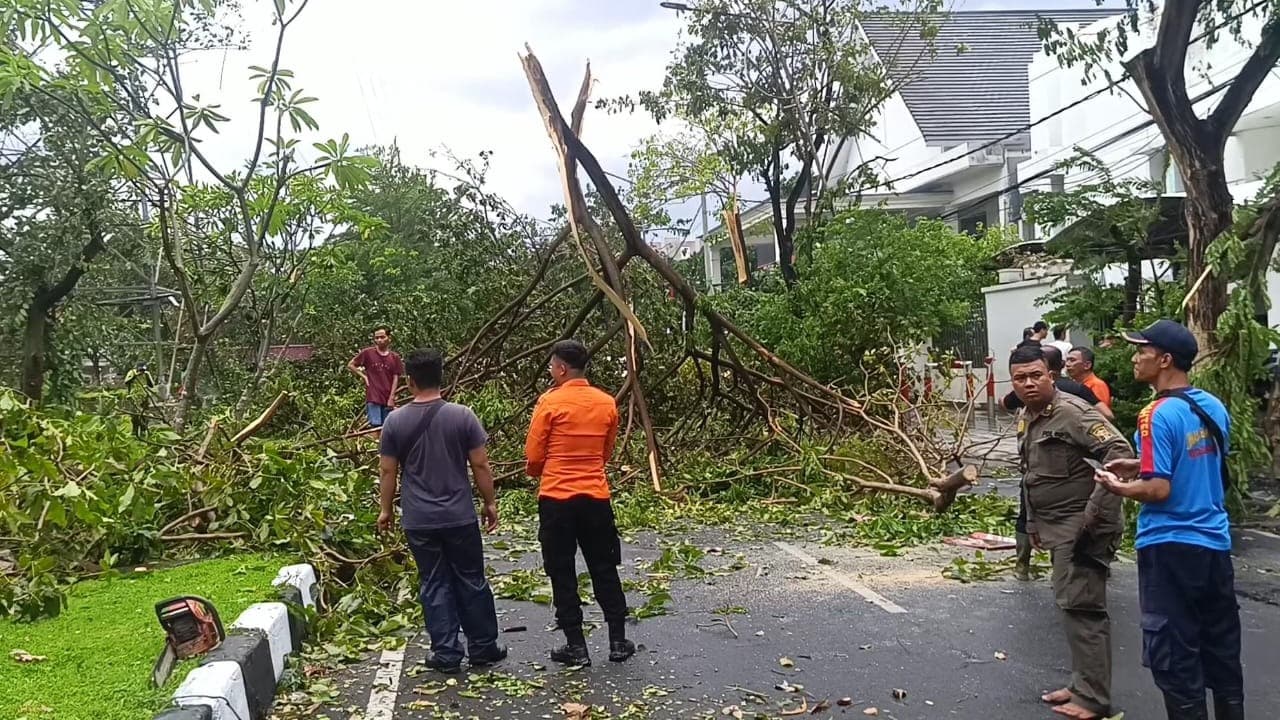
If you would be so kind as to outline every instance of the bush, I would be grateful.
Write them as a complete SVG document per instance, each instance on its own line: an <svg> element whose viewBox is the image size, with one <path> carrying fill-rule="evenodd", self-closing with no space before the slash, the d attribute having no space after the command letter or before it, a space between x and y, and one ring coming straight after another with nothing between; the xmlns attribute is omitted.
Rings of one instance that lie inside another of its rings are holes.
<svg viewBox="0 0 1280 720"><path fill-rule="evenodd" d="M945 327L962 323L980 299L980 288L991 279L987 270L990 259L1006 240L1003 231L993 229L980 239L961 233L942 221L926 220L910 223L900 215L876 210L855 210L838 216L821 229L810 260L801 266L801 279L790 292L783 292L780 283L768 278L756 289L739 289L714 297L714 301L770 348L825 383L859 378L868 353L889 347L911 346L927 341Z"/></svg>

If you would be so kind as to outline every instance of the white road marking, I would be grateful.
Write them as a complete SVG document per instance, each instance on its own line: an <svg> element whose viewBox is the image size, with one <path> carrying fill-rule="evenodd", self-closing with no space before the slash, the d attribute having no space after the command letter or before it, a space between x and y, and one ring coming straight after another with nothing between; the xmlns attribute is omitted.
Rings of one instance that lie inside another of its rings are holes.
<svg viewBox="0 0 1280 720"><path fill-rule="evenodd" d="M829 578L855 592L871 603L892 614L906 614L907 610L845 574L836 571L819 563L817 559L797 547L785 542L778 541L773 544L780 549L821 572Z"/></svg>
<svg viewBox="0 0 1280 720"><path fill-rule="evenodd" d="M404 650L388 650L383 651L379 661L379 668L376 673L372 686L364 720L393 720L404 658Z"/></svg>
<svg viewBox="0 0 1280 720"><path fill-rule="evenodd" d="M1242 533L1250 533L1274 539L1280 540L1280 535L1266 531L1258 529L1247 528L1247 529L1242 530Z"/></svg>

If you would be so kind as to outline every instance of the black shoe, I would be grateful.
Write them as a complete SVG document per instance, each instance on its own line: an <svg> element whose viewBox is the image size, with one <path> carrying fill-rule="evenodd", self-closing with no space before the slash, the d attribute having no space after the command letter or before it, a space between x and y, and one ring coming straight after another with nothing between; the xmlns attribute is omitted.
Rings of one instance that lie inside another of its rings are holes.
<svg viewBox="0 0 1280 720"><path fill-rule="evenodd" d="M624 662L633 656L636 652L636 648L635 643L630 640L610 641L610 647L609 660L613 662Z"/></svg>
<svg viewBox="0 0 1280 720"><path fill-rule="evenodd" d="M457 674L461 672L461 661L446 661L439 659L437 656L433 655L424 661L424 665L431 669L444 674Z"/></svg>
<svg viewBox="0 0 1280 720"><path fill-rule="evenodd" d="M508 657L508 649L505 645L497 644L488 652L477 655L470 656L469 663L472 667L481 667L495 664L504 660Z"/></svg>
<svg viewBox="0 0 1280 720"><path fill-rule="evenodd" d="M565 665L572 666L590 666L591 662L588 649L585 645L575 645L567 644L550 652L550 659L555 662Z"/></svg>

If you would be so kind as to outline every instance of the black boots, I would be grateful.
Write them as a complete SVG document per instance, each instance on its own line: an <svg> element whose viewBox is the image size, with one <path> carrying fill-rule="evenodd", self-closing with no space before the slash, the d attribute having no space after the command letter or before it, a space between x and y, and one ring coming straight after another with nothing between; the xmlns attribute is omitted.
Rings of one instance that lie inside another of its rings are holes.
<svg viewBox="0 0 1280 720"><path fill-rule="evenodd" d="M613 662L624 662L635 654L636 648L635 643L625 638L620 640L611 640L610 647L609 660Z"/></svg>
<svg viewBox="0 0 1280 720"><path fill-rule="evenodd" d="M581 628L565 628L566 645L551 651L550 659L558 663L571 666L589 666L591 662L583 633ZM625 630L621 621L610 625L609 660L613 662L623 662L635 655L636 647L633 642L625 638Z"/></svg>
<svg viewBox="0 0 1280 720"><path fill-rule="evenodd" d="M424 661L424 665L428 668L444 674L457 674L461 672L461 660L453 661L442 660L434 653Z"/></svg>
<svg viewBox="0 0 1280 720"><path fill-rule="evenodd" d="M478 655L473 655L469 657L469 662L472 667L483 667L495 664L504 660L508 657L508 650L506 646L501 644L496 644L490 652Z"/></svg>
<svg viewBox="0 0 1280 720"><path fill-rule="evenodd" d="M1245 718L1243 698L1221 698L1215 691L1214 696L1214 712L1215 720L1244 720Z"/></svg>
<svg viewBox="0 0 1280 720"><path fill-rule="evenodd" d="M570 666L590 666L591 662L586 644L585 637L581 626L562 628L567 641L565 645L550 652L550 659L555 662Z"/></svg>
<svg viewBox="0 0 1280 720"><path fill-rule="evenodd" d="M591 665L591 661L588 650L585 644L566 644L550 652L550 659L555 662L565 665L586 667Z"/></svg>

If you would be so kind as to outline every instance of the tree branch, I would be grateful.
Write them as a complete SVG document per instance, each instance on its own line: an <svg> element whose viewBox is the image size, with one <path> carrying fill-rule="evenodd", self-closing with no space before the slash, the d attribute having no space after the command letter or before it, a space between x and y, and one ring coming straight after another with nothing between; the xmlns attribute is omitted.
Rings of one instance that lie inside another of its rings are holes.
<svg viewBox="0 0 1280 720"><path fill-rule="evenodd" d="M1220 144L1224 143L1255 94L1280 59L1280 10L1263 27L1260 39L1253 52L1225 92L1220 102L1207 120Z"/></svg>
<svg viewBox="0 0 1280 720"><path fill-rule="evenodd" d="M1153 48L1153 60L1165 75L1178 84L1183 84L1186 55L1193 29L1202 3L1198 0L1168 0L1162 10L1160 23Z"/></svg>

